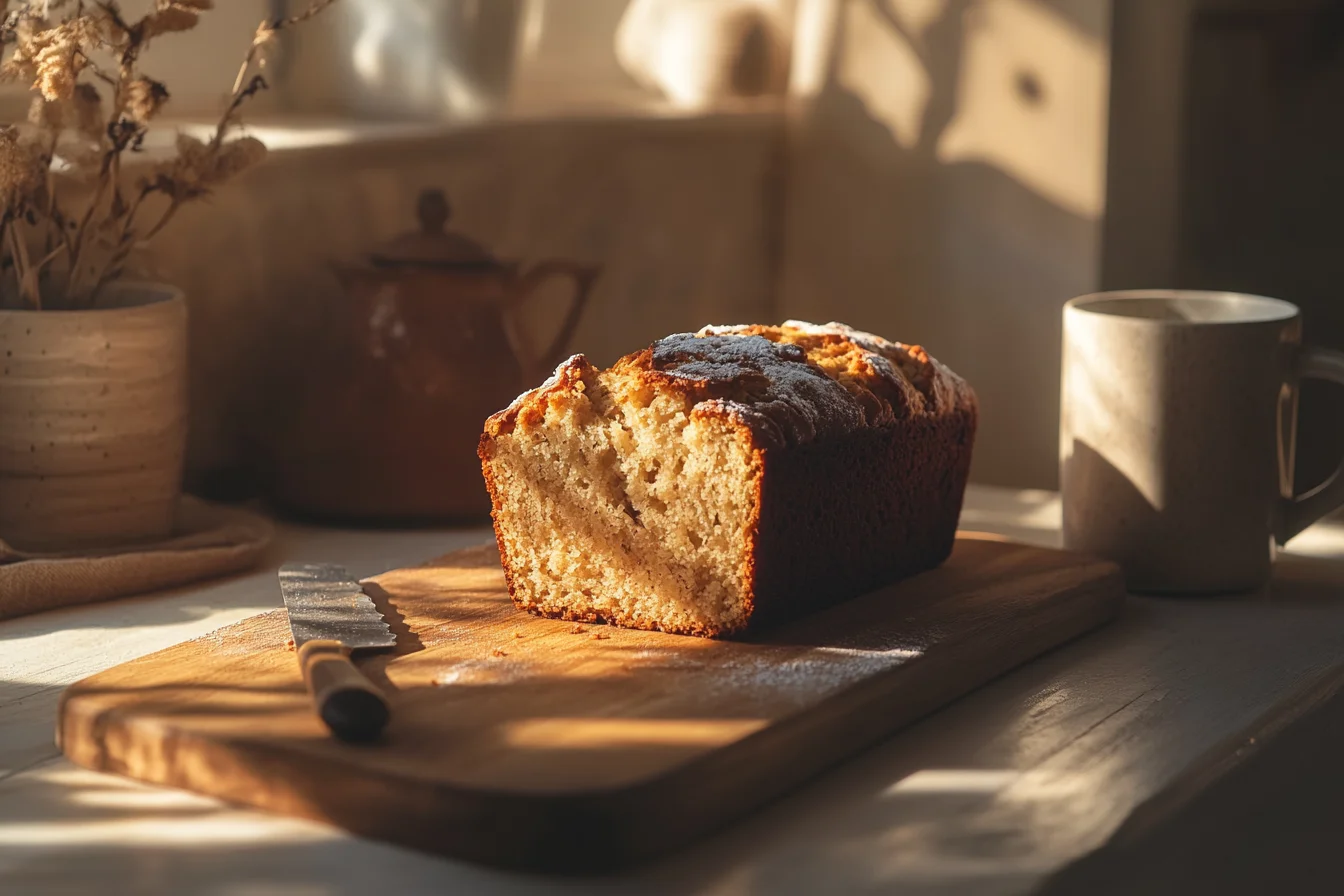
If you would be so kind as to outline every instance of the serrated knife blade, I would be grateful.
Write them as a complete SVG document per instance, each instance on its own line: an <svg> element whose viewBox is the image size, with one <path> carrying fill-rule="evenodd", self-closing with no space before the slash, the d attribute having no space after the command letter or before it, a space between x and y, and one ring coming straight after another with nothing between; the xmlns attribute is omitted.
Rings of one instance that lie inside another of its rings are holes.
<svg viewBox="0 0 1344 896"><path fill-rule="evenodd" d="M296 650L310 640L336 640L352 650L394 647L396 640L386 621L360 585L343 567L333 564L288 564L281 568L279 574L281 591L288 613L291 631Z"/></svg>
<svg viewBox="0 0 1344 896"><path fill-rule="evenodd" d="M333 564L287 564L279 570L279 582L302 675L322 720L338 738L355 742L374 740L386 725L390 713L382 693L356 668L351 659L352 651L395 647L396 640L385 619L356 580L344 568Z"/></svg>

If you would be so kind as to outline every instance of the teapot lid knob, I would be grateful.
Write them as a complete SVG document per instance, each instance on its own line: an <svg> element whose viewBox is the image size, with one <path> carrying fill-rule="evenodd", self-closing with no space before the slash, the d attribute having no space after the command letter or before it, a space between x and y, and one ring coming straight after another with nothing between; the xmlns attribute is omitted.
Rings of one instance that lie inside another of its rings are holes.
<svg viewBox="0 0 1344 896"><path fill-rule="evenodd" d="M443 189L427 188L420 193L417 203L417 214L423 234L441 234L445 232L445 226L451 215L451 209Z"/></svg>
<svg viewBox="0 0 1344 896"><path fill-rule="evenodd" d="M399 236L375 251L371 257L374 264L385 267L404 265L423 267L496 267L500 264L486 248L463 234L447 231L446 225L451 216L451 208L444 191L438 188L426 188L419 193L416 204L419 229Z"/></svg>

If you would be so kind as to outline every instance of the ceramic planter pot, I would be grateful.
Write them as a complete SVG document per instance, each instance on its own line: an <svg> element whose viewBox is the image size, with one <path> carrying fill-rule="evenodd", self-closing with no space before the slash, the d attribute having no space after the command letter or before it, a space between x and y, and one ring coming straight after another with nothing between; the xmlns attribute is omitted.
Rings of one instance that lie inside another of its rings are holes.
<svg viewBox="0 0 1344 896"><path fill-rule="evenodd" d="M187 424L187 312L182 292L170 286L121 282L105 289L98 309L74 311L0 311L0 538L18 549L60 551L159 539L171 534L180 493Z"/></svg>

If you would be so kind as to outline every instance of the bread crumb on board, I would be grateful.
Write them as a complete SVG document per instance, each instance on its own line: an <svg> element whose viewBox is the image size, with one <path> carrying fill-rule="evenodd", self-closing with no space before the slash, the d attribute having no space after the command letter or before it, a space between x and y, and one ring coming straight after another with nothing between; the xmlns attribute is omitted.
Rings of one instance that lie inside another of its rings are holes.
<svg viewBox="0 0 1344 896"><path fill-rule="evenodd" d="M513 638L517 639L521 639L525 637L522 633L518 631L514 631L512 634Z"/></svg>
<svg viewBox="0 0 1344 896"><path fill-rule="evenodd" d="M587 628L582 625L576 624L570 629L570 634L583 634L587 632Z"/></svg>
<svg viewBox="0 0 1344 896"><path fill-rule="evenodd" d="M497 647L492 649L491 653L491 657L499 658L500 657L506 657L508 654L503 650Z"/></svg>
<svg viewBox="0 0 1344 896"><path fill-rule="evenodd" d="M601 632L595 632L590 635L590 639L597 640L605 640L610 638L609 634Z"/></svg>

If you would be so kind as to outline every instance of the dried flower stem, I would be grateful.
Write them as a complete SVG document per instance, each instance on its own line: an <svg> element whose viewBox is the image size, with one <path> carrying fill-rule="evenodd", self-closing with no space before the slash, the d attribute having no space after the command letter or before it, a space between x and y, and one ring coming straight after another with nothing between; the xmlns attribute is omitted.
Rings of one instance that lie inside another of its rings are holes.
<svg viewBox="0 0 1344 896"><path fill-rule="evenodd" d="M211 145L218 148L222 142L238 110L247 99L268 85L259 73L249 80L248 75L257 62L261 50L270 43L281 30L301 23L313 17L332 4L335 0L313 0L305 10L295 15L261 23L257 30L236 76L229 100L215 130Z"/></svg>
<svg viewBox="0 0 1344 896"><path fill-rule="evenodd" d="M85 237L89 230L94 216L101 206L108 187L108 169L106 161L98 179L93 196L76 226L72 243L68 291L74 293L78 277L80 265L84 258L85 246Z"/></svg>
<svg viewBox="0 0 1344 896"><path fill-rule="evenodd" d="M56 179L52 165L55 156L60 135L59 131L53 130L44 158L47 177L47 195L46 218L48 225L44 239L44 251L50 253L53 245L53 235L58 239L63 240L67 239L63 229L57 222L57 190Z"/></svg>
<svg viewBox="0 0 1344 896"><path fill-rule="evenodd" d="M28 252L24 240L17 232L17 222L12 220L5 225L6 234L15 263L20 295L32 310L41 310L42 304Z"/></svg>
<svg viewBox="0 0 1344 896"><path fill-rule="evenodd" d="M259 71L266 66L266 49L278 32L314 17L335 0L312 0L300 14L263 21L253 36L222 115L206 142L179 133L175 158L156 164L132 184L123 181L124 153L139 151L151 121L169 98L168 87L138 71L140 57L147 44L162 35L191 30L216 0L155 0L140 18L128 21L116 0L0 0L0 80L27 81L36 94L27 118L38 134L0 124L0 276L12 268L19 298L27 307L42 307L42 290L59 289L47 306L77 307L95 304L101 287L121 275L132 252L163 231L187 202L204 196L265 156L264 144L252 137L229 138L244 102L268 86ZM62 209L54 167L59 149L65 164L93 175L88 203L77 211ZM145 203L155 194L162 194L167 202L152 224L142 230ZM65 135L72 137L69 153L63 150Z"/></svg>
<svg viewBox="0 0 1344 896"><path fill-rule="evenodd" d="M182 205L181 201L173 200L158 221L146 233L142 239L149 240L160 232L176 214Z"/></svg>

